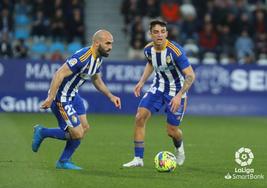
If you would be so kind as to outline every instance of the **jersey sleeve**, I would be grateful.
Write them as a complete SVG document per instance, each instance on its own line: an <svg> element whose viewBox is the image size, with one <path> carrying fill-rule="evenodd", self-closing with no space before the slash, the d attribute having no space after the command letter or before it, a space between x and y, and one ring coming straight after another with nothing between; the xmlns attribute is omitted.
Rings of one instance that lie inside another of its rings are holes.
<svg viewBox="0 0 267 188"><path fill-rule="evenodd" d="M149 55L148 50L146 47L144 50L144 54L146 58L147 62L148 61L151 65L152 63L151 55Z"/></svg>
<svg viewBox="0 0 267 188"><path fill-rule="evenodd" d="M177 66L182 70L190 66L190 64L185 52L183 49L180 49L180 50L182 53L180 55L174 54L174 58L176 66Z"/></svg>
<svg viewBox="0 0 267 188"><path fill-rule="evenodd" d="M73 73L78 73L84 65L84 63L80 62L80 60L75 56L73 56L71 57L66 60L66 63L70 69Z"/></svg>

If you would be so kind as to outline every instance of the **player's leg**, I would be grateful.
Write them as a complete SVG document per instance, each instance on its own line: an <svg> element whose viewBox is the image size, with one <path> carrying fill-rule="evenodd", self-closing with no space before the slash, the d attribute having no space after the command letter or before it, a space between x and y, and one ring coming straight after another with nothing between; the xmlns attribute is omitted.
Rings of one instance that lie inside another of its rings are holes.
<svg viewBox="0 0 267 188"><path fill-rule="evenodd" d="M77 94L75 98L74 97L73 106L75 110L79 116L80 121L83 128L84 135L84 137L87 132L88 132L90 127L88 121L87 122L86 111L85 106L83 100L80 96L80 95Z"/></svg>
<svg viewBox="0 0 267 188"><path fill-rule="evenodd" d="M144 153L144 148L145 130L145 126L147 121L151 116L152 113L159 110L163 104L162 97L161 93L153 93L149 92L144 95L144 96L140 102L138 110L136 114L135 120L134 135L134 152L135 156L133 160L127 163L123 164L123 167L131 167L142 166L144 165L143 161Z"/></svg>
<svg viewBox="0 0 267 188"><path fill-rule="evenodd" d="M173 143L175 147L175 151L177 163L178 165L182 165L184 163L185 157L185 153L183 143L183 137L181 129L180 129L176 126L168 123L167 126L167 131L168 135L172 138Z"/></svg>
<svg viewBox="0 0 267 188"><path fill-rule="evenodd" d="M144 152L144 148L145 130L145 125L147 121L150 117L151 116L151 112L147 109L142 107L140 109L139 107L135 118L134 137L134 159L128 163L124 164L123 167L135 167L142 166L144 165L143 160Z"/></svg>
<svg viewBox="0 0 267 188"><path fill-rule="evenodd" d="M61 103L56 103L54 100L51 106L52 111L57 119L58 121L59 128L46 128L41 125L38 125L34 126L34 130L32 142L32 150L35 152L37 152L43 140L48 137L51 138L62 140L69 140L70 138L69 132L66 131L67 126L66 128L65 117L67 116L65 111Z"/></svg>
<svg viewBox="0 0 267 188"><path fill-rule="evenodd" d="M175 147L175 152L177 160L177 164L181 166L184 162L185 158L185 153L183 143L183 135L181 129L177 126L179 126L181 122L185 111L186 105L186 99L182 99L181 104L177 112L173 113L170 111L170 107L168 105L166 110L167 114L167 131L168 135L172 138L173 143Z"/></svg>
<svg viewBox="0 0 267 188"><path fill-rule="evenodd" d="M71 163L71 158L76 149L78 148L81 142L80 140L82 139L84 135L84 131L82 125L80 124L76 127L68 127L67 130L69 132L71 139L69 140L67 140L65 147L59 159L56 164L56 168L63 169L71 169L78 170L82 169L82 168L76 165L72 162Z"/></svg>
<svg viewBox="0 0 267 188"><path fill-rule="evenodd" d="M71 123L74 125L72 128L72 126L68 126L67 130L70 134L71 140L68 140L64 149L57 164L57 168L71 169L75 169L77 170L81 169L81 168L75 165L70 161L71 157L80 144L80 141L84 136L89 127L86 117L86 113L83 102L80 96L78 95L77 95L72 102L72 109L75 113L76 114L72 114L70 118L75 122ZM78 124L80 125L76 126Z"/></svg>

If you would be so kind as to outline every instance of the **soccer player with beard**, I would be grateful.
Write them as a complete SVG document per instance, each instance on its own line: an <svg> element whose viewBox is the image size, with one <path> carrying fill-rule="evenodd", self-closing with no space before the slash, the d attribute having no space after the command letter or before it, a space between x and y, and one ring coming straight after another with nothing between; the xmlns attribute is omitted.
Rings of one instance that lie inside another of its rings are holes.
<svg viewBox="0 0 267 188"><path fill-rule="evenodd" d="M92 46L83 48L78 51L68 59L66 61L56 72L53 77L47 97L41 105L43 109L51 108L57 119L59 128L46 128L40 125L35 125L32 143L32 151L37 152L43 140L48 137L66 141L66 145L59 159L56 164L56 168L63 169L73 169L78 170L83 169L76 165L71 161L71 157L74 152L80 145L80 141L85 135L89 128L89 125L87 121L85 108L81 97L79 96L78 91L79 87L87 80L91 79L95 87L106 96L110 99L110 100L117 108L121 108L121 103L120 98L112 94L102 80L100 73L100 69L102 62L102 57L107 57L112 49L113 37L111 33L105 30L98 30L93 36L93 41Z"/></svg>
<svg viewBox="0 0 267 188"><path fill-rule="evenodd" d="M134 93L136 97L140 97L141 90L147 80L152 73L155 72L153 82L150 88L142 98L139 104L135 119L134 138L134 159L127 163L123 164L123 167L142 167L144 164L143 160L144 154L145 124L152 114L158 111L165 106L166 120L166 127L168 136L170 136L173 141L178 165L183 165L185 158L182 136L182 132L179 126L182 120L186 106L186 94L195 79L195 74L190 64L182 47L173 41L167 40L168 31L167 30L167 25L164 21L158 20L153 20L150 24L150 33L152 40L144 49L144 53L148 62L147 63L142 76L134 89Z"/></svg>

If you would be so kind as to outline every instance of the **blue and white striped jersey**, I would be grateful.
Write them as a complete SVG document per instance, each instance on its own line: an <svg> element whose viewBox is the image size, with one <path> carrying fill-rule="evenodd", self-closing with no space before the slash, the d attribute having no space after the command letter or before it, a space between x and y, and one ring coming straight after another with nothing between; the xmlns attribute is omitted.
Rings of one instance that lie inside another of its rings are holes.
<svg viewBox="0 0 267 188"><path fill-rule="evenodd" d="M102 58L100 57L96 58L92 52L92 48L90 47L85 47L76 52L76 53L66 60L66 63L73 73L69 76L65 78L64 79L58 90L57 94L56 99L57 100L61 102L66 102L72 100L73 98L78 92L79 87L87 80L88 80L94 75L100 72L100 68L102 63Z"/></svg>
<svg viewBox="0 0 267 188"><path fill-rule="evenodd" d="M155 75L153 82L151 86L150 91L158 90L167 94L171 96L175 96L179 91L182 87L184 82L184 76L182 72L183 69L187 68L190 64L186 56L185 52L181 46L174 42L167 40L164 49L160 51L156 51L153 46L153 42L149 43L144 49L145 56L150 64L154 67Z"/></svg>

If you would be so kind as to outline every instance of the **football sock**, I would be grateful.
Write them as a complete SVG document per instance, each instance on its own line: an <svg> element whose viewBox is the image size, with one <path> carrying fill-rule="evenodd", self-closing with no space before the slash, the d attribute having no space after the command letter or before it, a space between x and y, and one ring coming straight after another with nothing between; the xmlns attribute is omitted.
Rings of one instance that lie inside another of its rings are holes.
<svg viewBox="0 0 267 188"><path fill-rule="evenodd" d="M59 128L42 128L41 133L41 135L45 138L47 137L54 138L62 140L69 140L70 138L70 137L69 133L64 131Z"/></svg>
<svg viewBox="0 0 267 188"><path fill-rule="evenodd" d="M138 157L143 158L144 154L144 142L142 141L134 141L135 148L134 146L135 157Z"/></svg>
<svg viewBox="0 0 267 188"><path fill-rule="evenodd" d="M180 147L182 143L182 139L178 140L177 141L174 137L173 139L172 137L174 145L177 149L178 148Z"/></svg>
<svg viewBox="0 0 267 188"><path fill-rule="evenodd" d="M60 158L59 161L63 162L65 161L69 161L72 155L76 149L80 144L80 140L67 140L66 143L66 145Z"/></svg>

